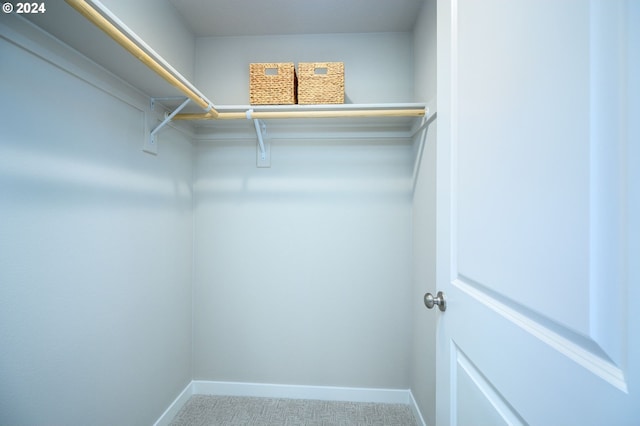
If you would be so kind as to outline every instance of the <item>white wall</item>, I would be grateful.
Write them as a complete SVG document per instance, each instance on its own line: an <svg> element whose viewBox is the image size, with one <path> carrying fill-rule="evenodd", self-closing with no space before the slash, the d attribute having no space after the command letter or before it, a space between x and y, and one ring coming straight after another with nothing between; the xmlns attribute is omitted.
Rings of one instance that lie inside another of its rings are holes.
<svg viewBox="0 0 640 426"><path fill-rule="evenodd" d="M371 34L346 34L246 37L216 37L196 39L196 63L195 82L198 88L217 104L249 104L249 64L259 62L345 62L345 103L405 102L413 101L413 63L412 40L410 33L376 33Z"/></svg>
<svg viewBox="0 0 640 426"><path fill-rule="evenodd" d="M436 0L424 0L424 3L416 22L413 33L413 40L414 90L416 101L423 102L432 102L435 100L437 91L436 48ZM433 108L435 108L435 101Z"/></svg>
<svg viewBox="0 0 640 426"><path fill-rule="evenodd" d="M21 15L108 70L121 77L148 96L158 97L171 96L182 96L183 94L154 73L150 73L147 67L64 1L54 1L46 3L46 13ZM154 50L164 58L178 71L188 79L193 80L195 61L195 37L175 9L168 1L146 0L103 0L102 3ZM0 20L8 18L8 15L2 14Z"/></svg>
<svg viewBox="0 0 640 426"><path fill-rule="evenodd" d="M145 0L102 0L105 6L124 22L151 47L164 58L177 70L189 80L193 80L195 63L195 38L189 27L185 24L180 15L169 1Z"/></svg>
<svg viewBox="0 0 640 426"><path fill-rule="evenodd" d="M83 425L152 424L191 379L191 274L192 246L191 177L192 151L188 136L170 128L161 134L161 154L156 157L140 152L145 129L144 112L148 100L74 53L13 17L0 23L0 91L4 105L0 130L0 424L22 425L47 424Z"/></svg>
<svg viewBox="0 0 640 426"><path fill-rule="evenodd" d="M409 376L411 244L411 144L394 141L339 141L273 139L272 144L272 168L257 170L255 139L225 142L202 142L198 145L194 186L195 204L194 379L271 383L408 389Z"/></svg>
<svg viewBox="0 0 640 426"><path fill-rule="evenodd" d="M256 169L255 135L247 139L199 143L196 156L195 203L194 379L318 385L408 388L409 373L411 256L411 186L412 146L408 141L324 140L282 139L273 140L271 169ZM330 35L208 38L197 39L196 84L218 104L248 104L248 67L251 62L345 61L345 91L352 102L404 102L413 100L412 38L410 34L350 34Z"/></svg>
<svg viewBox="0 0 640 426"><path fill-rule="evenodd" d="M416 151L419 156L420 166L417 177L413 200L413 287L411 304L413 308L413 340L411 364L411 387L414 397L427 424L435 425L435 375L436 371L435 348L436 325L440 313L436 310L427 310L423 303L423 295L427 292L436 293L435 276L435 266L436 246L435 242L436 220L436 147L437 119L428 126L426 134L419 134L415 141ZM414 32L415 72L415 86L417 99L428 103L430 113L435 113L436 84L436 0L426 0L420 14Z"/></svg>

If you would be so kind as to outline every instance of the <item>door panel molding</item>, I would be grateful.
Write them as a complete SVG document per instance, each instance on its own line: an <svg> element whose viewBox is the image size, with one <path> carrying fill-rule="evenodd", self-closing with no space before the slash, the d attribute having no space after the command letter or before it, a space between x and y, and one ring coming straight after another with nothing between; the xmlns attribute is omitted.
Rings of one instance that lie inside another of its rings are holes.
<svg viewBox="0 0 640 426"><path fill-rule="evenodd" d="M525 307L507 299L478 284L460 277L451 283L459 290L528 333L532 335L581 366L623 392L628 393L628 387L623 370L607 357L606 352L593 340L580 335L531 311Z"/></svg>
<svg viewBox="0 0 640 426"><path fill-rule="evenodd" d="M526 422L482 373L456 344L452 341L451 350L451 362L454 385L452 395L452 424L460 425L471 424L496 424L501 420L506 425L526 425ZM459 400L467 401L469 405L461 406ZM463 394L463 398L457 398Z"/></svg>
<svg viewBox="0 0 640 426"><path fill-rule="evenodd" d="M590 130L590 207L589 251L590 261L589 280L590 287L589 328L590 334L616 363L623 364L627 343L624 333L628 326L624 307L626 303L624 278L621 274L624 260L624 206L628 203L624 182L625 140L621 133L624 128L621 124L624 119L623 100L627 91L625 79L620 77L624 74L626 52L623 48L628 31L625 18L626 10L625 3L599 0L591 0L590 5Z"/></svg>

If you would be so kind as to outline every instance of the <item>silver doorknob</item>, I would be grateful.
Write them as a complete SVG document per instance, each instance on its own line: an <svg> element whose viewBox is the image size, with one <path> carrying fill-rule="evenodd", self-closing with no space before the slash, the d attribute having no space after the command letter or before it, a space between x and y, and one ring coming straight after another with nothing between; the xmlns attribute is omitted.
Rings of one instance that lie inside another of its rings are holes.
<svg viewBox="0 0 640 426"><path fill-rule="evenodd" d="M446 300L443 292L439 291L435 297L430 293L426 293L424 296L424 305L429 309L433 309L434 305L438 305L439 309L444 312L446 309Z"/></svg>

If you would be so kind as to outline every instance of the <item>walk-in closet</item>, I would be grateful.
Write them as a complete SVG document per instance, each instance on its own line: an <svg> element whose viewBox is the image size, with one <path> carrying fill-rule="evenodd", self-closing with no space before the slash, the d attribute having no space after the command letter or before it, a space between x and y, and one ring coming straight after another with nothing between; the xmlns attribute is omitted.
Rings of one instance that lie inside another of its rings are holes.
<svg viewBox="0 0 640 426"><path fill-rule="evenodd" d="M188 96L128 51L65 1L48 5L44 14L2 16L2 48L3 98L10 102L3 140L3 216L4 242L12 241L2 269L12 289L3 299L3 324L11 323L13 332L3 338L3 364L13 367L3 375L3 422L87 424L129 424L153 424L187 387L201 386L203 393L407 403L414 363L426 378L434 374L422 359L432 359L432 337L423 325L414 333L415 316L427 317L418 286L414 288L413 255L424 253L420 281L433 280L433 214L418 216L422 239L413 240L415 193L425 213L433 209L433 143L426 142L429 101L435 102L435 5L407 0L392 23L382 16L354 19L354 11L366 15L365 5L336 2L323 6L280 2L300 10L286 10L276 2L252 2L228 12L229 2L210 2L211 22L189 15L189 7L177 2L79 2L120 29L130 29L136 45L149 48L163 60L208 101L202 105L192 100L177 114L205 114L209 101L221 114L239 112L242 119L172 120L150 135ZM345 64L345 104L337 105L249 106L249 63L338 61ZM270 163L264 167L254 121L246 112L328 112L362 112L362 117L260 119ZM327 30L308 13L351 14L326 23ZM408 110L411 116L377 116L381 110ZM384 1L374 6L386 14L398 6ZM241 20L236 26L215 15L219 11ZM432 396L431 389L420 396L427 402ZM37 121L26 118L38 110Z"/></svg>
<svg viewBox="0 0 640 426"><path fill-rule="evenodd" d="M52 0L33 3L4 2L0 28L0 425L168 425L188 402L216 396L215 406L265 413L283 424L346 424L321 414L301 414L300 400L313 401L314 407L358 414L372 424L592 424L637 422L640 375L638 241L638 124L639 58L639 1L304 0ZM251 104L250 64L294 64L298 92L304 63L341 63L344 99L334 103Z"/></svg>

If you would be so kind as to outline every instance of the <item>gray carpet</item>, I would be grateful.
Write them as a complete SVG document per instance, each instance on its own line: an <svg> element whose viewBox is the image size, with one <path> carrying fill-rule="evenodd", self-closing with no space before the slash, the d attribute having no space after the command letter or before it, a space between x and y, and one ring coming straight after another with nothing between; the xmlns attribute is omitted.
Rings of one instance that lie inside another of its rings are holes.
<svg viewBox="0 0 640 426"><path fill-rule="evenodd" d="M282 426L304 425L317 426L377 425L382 426L418 426L408 405L325 401L292 399L193 395L173 420L171 426Z"/></svg>

